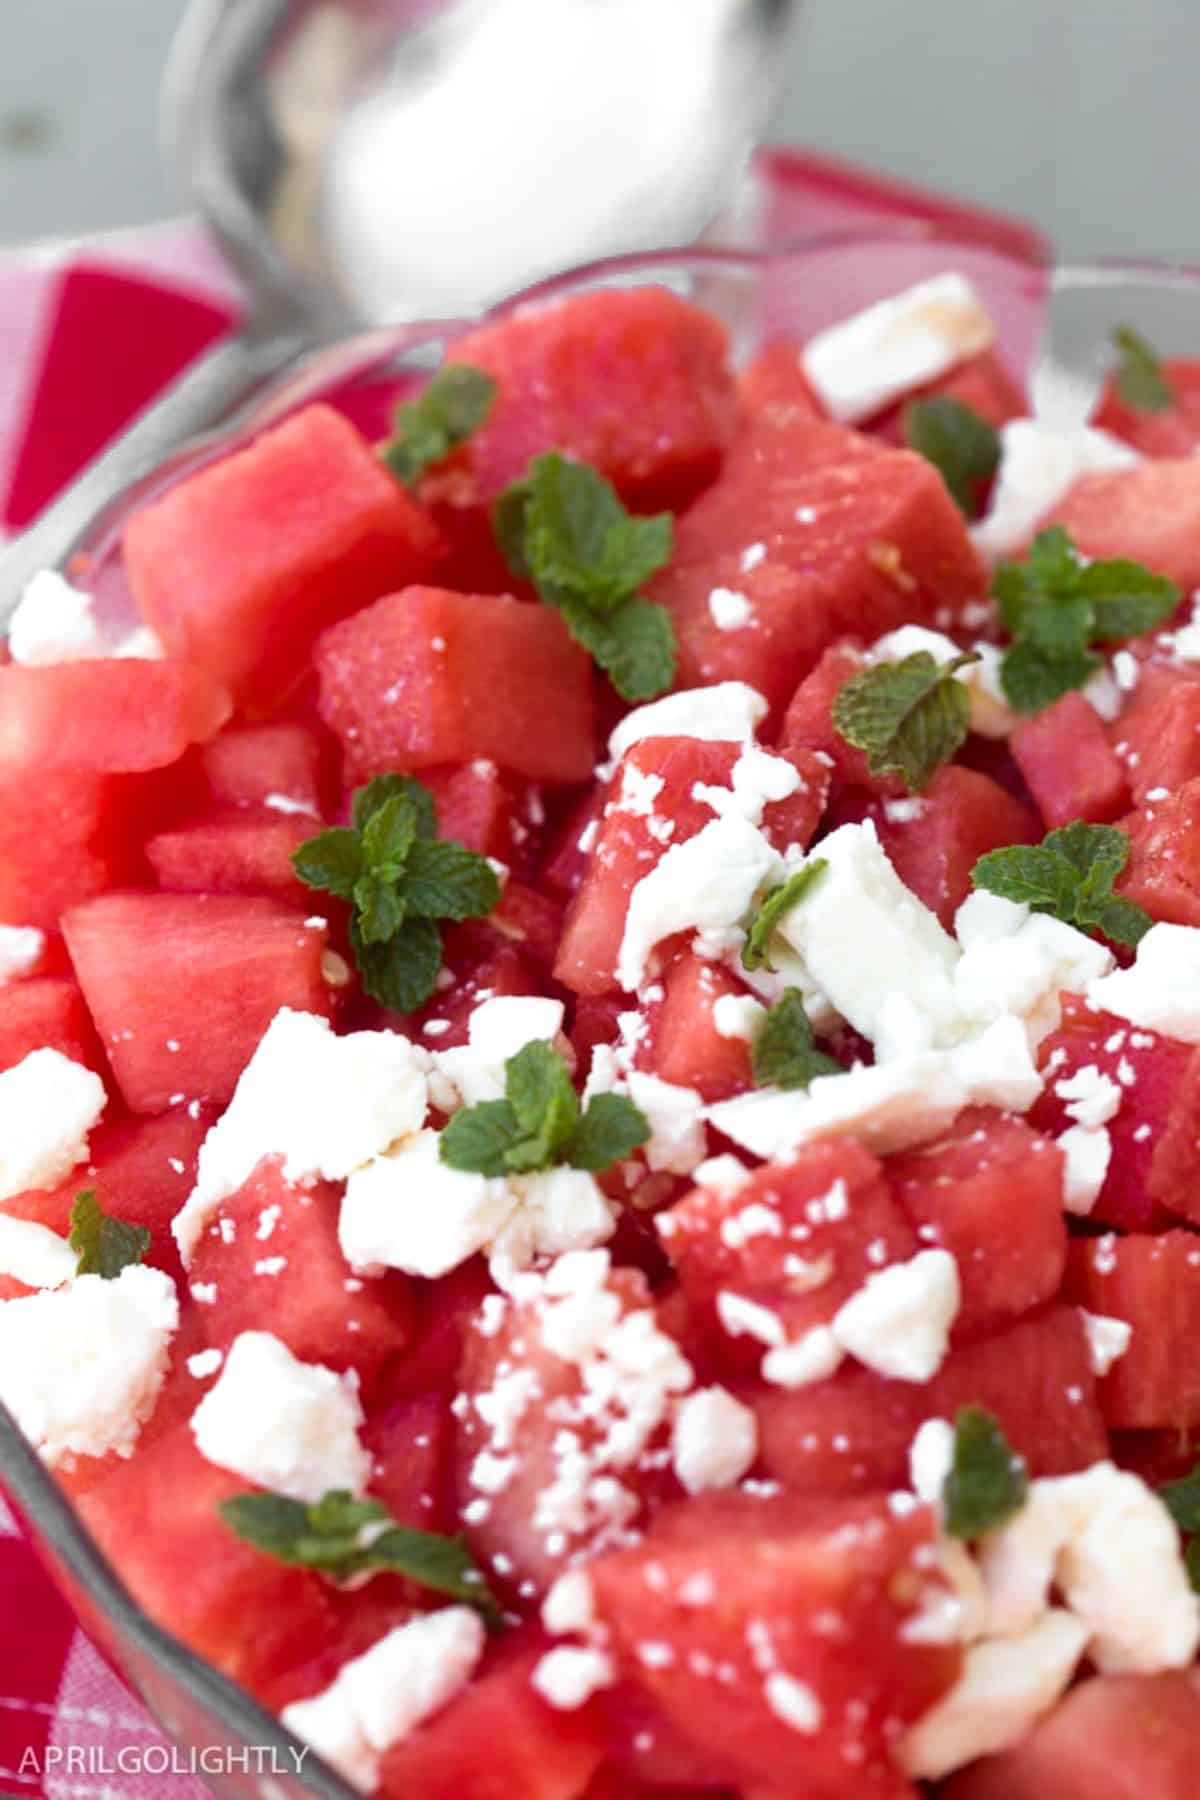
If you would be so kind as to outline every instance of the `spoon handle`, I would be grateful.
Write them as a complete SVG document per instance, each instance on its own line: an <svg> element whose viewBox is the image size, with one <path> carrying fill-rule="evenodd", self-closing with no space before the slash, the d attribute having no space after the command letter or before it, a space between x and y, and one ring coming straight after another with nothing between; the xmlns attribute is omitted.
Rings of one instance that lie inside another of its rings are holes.
<svg viewBox="0 0 1200 1800"><path fill-rule="evenodd" d="M304 347L299 336L265 337L245 330L220 342L192 364L140 414L0 556L0 634L4 631L30 578L41 569L60 565L74 548L85 529L92 530L115 500L128 501L139 482L162 470L165 461L199 434L221 422Z"/></svg>

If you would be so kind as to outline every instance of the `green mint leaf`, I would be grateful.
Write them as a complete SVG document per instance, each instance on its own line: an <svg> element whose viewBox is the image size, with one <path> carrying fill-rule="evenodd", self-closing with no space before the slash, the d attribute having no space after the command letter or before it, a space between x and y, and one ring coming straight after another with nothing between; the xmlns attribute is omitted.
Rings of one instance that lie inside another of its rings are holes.
<svg viewBox="0 0 1200 1800"><path fill-rule="evenodd" d="M107 1280L117 1278L124 1268L142 1263L151 1245L151 1232L143 1227L128 1224L103 1212L96 1199L95 1191L90 1189L78 1193L71 1210L68 1243L78 1258L78 1275L93 1274Z"/></svg>
<svg viewBox="0 0 1200 1800"><path fill-rule="evenodd" d="M345 900L350 900L363 868L362 848L357 832L344 828L334 828L308 839L299 846L291 857L292 865L301 881L315 890L329 892Z"/></svg>
<svg viewBox="0 0 1200 1800"><path fill-rule="evenodd" d="M483 916L492 911L501 898L501 886L495 871L484 857L460 844L449 840L426 840L415 843L408 857L401 889L408 918L444 918L458 921Z"/></svg>
<svg viewBox="0 0 1200 1800"><path fill-rule="evenodd" d="M949 395L938 395L910 403L904 410L903 421L905 441L939 471L952 497L969 520L980 516L980 488L994 476L1000 461L1000 439L997 430L974 409Z"/></svg>
<svg viewBox="0 0 1200 1800"><path fill-rule="evenodd" d="M352 898L356 909L356 923L361 941L367 945L385 944L398 933L404 923L405 907L393 883L369 873L363 876L355 885Z"/></svg>
<svg viewBox="0 0 1200 1800"><path fill-rule="evenodd" d="M761 903L749 928L741 959L743 967L751 973L763 968L773 970L769 957L770 942L781 920L805 895L829 866L823 859L817 858L805 864L782 883L770 890Z"/></svg>
<svg viewBox="0 0 1200 1800"><path fill-rule="evenodd" d="M219 1504L218 1511L225 1524L243 1541L284 1564L316 1570L341 1583L368 1572L387 1571L479 1610L492 1624L500 1623L501 1612L465 1544L459 1539L399 1526L380 1502L356 1499L346 1491L334 1490L312 1506L273 1492L239 1494Z"/></svg>
<svg viewBox="0 0 1200 1800"><path fill-rule="evenodd" d="M580 1118L579 1100L561 1057L544 1041L532 1041L506 1063L506 1097L523 1135L510 1146L506 1158L508 1168L519 1173L545 1169L560 1161Z"/></svg>
<svg viewBox="0 0 1200 1800"><path fill-rule="evenodd" d="M514 574L533 583L542 601L561 610L569 629L627 700L644 700L667 690L674 676L676 646L673 624L664 607L637 597L640 586L670 559L674 523L669 513L646 518L628 514L611 484L592 467L553 451L533 459L527 475L504 492L492 508L493 532Z"/></svg>
<svg viewBox="0 0 1200 1800"><path fill-rule="evenodd" d="M1042 911L1085 931L1099 931L1112 941L1134 946L1150 927L1152 920L1139 906L1112 895L1113 885L1129 858L1128 834L1114 827L1077 821L1049 833L1040 846L1015 845L987 853L976 862L971 874L974 886Z"/></svg>
<svg viewBox="0 0 1200 1800"><path fill-rule="evenodd" d="M941 665L928 651L919 651L900 660L880 662L851 677L836 694L832 712L834 727L847 742L866 752L871 773L895 772L911 793L924 787L938 767L950 760L968 735L970 715L970 700L964 685L953 678L958 669L979 659L977 653L965 653Z"/></svg>
<svg viewBox="0 0 1200 1800"><path fill-rule="evenodd" d="M417 838L418 817L416 808L408 794L395 794L368 814L360 830L360 838L364 863L377 877L395 880L403 869L410 851Z"/></svg>
<svg viewBox="0 0 1200 1800"><path fill-rule="evenodd" d="M778 1002L770 1008L752 1046L752 1066L756 1086L775 1086L785 1090L805 1089L815 1077L845 1072L840 1062L816 1048L813 1029L798 989L788 988Z"/></svg>
<svg viewBox="0 0 1200 1800"><path fill-rule="evenodd" d="M628 1157L649 1140L650 1127L643 1113L630 1099L616 1094L599 1094L592 1098L567 1147L567 1162L574 1168L599 1174Z"/></svg>
<svg viewBox="0 0 1200 1800"><path fill-rule="evenodd" d="M949 1536L972 1541L1003 1524L1022 1509L1028 1490L1028 1477L1023 1460L1013 1452L994 1416L983 1408L972 1406L960 1409L956 1416L953 1464L943 1490L944 1529Z"/></svg>
<svg viewBox="0 0 1200 1800"><path fill-rule="evenodd" d="M464 364L447 364L435 374L417 400L400 405L395 415L393 436L383 447L379 455L392 472L407 485L414 485L429 468L441 462L489 417L498 390L494 378L484 371Z"/></svg>
<svg viewBox="0 0 1200 1800"><path fill-rule="evenodd" d="M497 1100L462 1109L450 1119L440 1135L439 1160L456 1170L481 1174L490 1178L501 1177L510 1172L507 1158L510 1150L521 1138L521 1129L513 1109L507 1100Z"/></svg>
<svg viewBox="0 0 1200 1800"><path fill-rule="evenodd" d="M1192 1590L1200 1594L1200 1535L1190 1541L1184 1553L1184 1562Z"/></svg>
<svg viewBox="0 0 1200 1800"><path fill-rule="evenodd" d="M1119 325L1113 331L1112 340L1118 353L1116 372L1116 388L1120 399L1133 410L1153 413L1166 410L1174 404L1175 394L1165 377L1161 360L1146 339L1128 325Z"/></svg>
<svg viewBox="0 0 1200 1800"><path fill-rule="evenodd" d="M442 960L442 935L435 920L407 919L398 934L387 942L371 944L365 941L356 918L351 918L348 931L349 940L361 977L364 991L389 1009L405 1013L414 1011L433 995Z"/></svg>
<svg viewBox="0 0 1200 1800"><path fill-rule="evenodd" d="M1197 1462L1189 1474L1160 1488L1157 1493L1181 1531L1188 1534L1200 1534L1200 1462Z"/></svg>
<svg viewBox="0 0 1200 1800"><path fill-rule="evenodd" d="M393 799L405 797L416 811L416 837L430 839L437 835L436 807L432 793L416 777L394 774L386 774L375 778L355 792L352 802L352 828L361 835L372 816Z"/></svg>
<svg viewBox="0 0 1200 1800"><path fill-rule="evenodd" d="M1012 642L1001 663L1001 684L1013 709L1026 714L1036 713L1066 693L1083 686L1103 661L1091 648L1095 644L1116 642L1152 628L1172 614L1182 598L1175 584L1126 559L1107 559L1088 564L1081 563L1063 526L1052 526L1037 535L1024 562L1001 562L994 574L992 591Z"/></svg>

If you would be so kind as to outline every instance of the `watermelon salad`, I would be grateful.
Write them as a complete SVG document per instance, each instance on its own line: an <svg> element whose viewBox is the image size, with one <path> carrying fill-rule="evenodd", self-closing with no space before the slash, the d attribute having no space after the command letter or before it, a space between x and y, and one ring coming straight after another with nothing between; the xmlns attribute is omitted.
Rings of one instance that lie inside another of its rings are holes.
<svg viewBox="0 0 1200 1800"><path fill-rule="evenodd" d="M142 623L115 637L86 557L35 579L12 624L0 689L0 1394L146 1613L254 1695L359 1791L412 1800L916 1800L1192 1799L1200 1757L1200 575L1200 363L1166 361L1125 325L1091 423L1034 418L977 293L952 269L801 342L778 339L735 368L718 319L661 287L583 291L501 315L464 335L378 438L328 404L310 404L178 478L126 521L120 577Z"/></svg>

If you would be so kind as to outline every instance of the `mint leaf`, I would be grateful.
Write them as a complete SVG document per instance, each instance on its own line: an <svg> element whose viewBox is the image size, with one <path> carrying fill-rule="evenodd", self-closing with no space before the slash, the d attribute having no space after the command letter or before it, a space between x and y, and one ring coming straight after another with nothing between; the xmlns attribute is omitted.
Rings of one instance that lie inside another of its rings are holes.
<svg viewBox="0 0 1200 1800"><path fill-rule="evenodd" d="M1112 887L1129 859L1129 836L1115 827L1076 821L1052 832L1037 846L1015 845L987 853L976 861L972 871L973 885L1051 915L1084 931L1099 931L1110 940L1134 947L1153 922L1137 904L1113 896Z"/></svg>
<svg viewBox="0 0 1200 1800"><path fill-rule="evenodd" d="M443 956L438 920L460 921L489 914L500 898L500 883L488 861L457 842L436 838L436 809L432 794L412 776L384 775L356 791L351 805L352 826L325 832L301 844L291 858L294 869L306 885L332 892L352 905L347 934L367 993L388 1007L407 1013L424 1003L433 992Z"/></svg>
<svg viewBox="0 0 1200 1800"><path fill-rule="evenodd" d="M316 1570L340 1583L369 1572L387 1571L475 1608L494 1626L501 1621L501 1611L462 1540L397 1525L380 1501L356 1499L347 1491L333 1490L312 1506L273 1492L239 1494L218 1504L218 1512L227 1526L243 1541L284 1564Z"/></svg>
<svg viewBox="0 0 1200 1800"><path fill-rule="evenodd" d="M816 1048L813 1030L799 990L789 987L778 1002L771 1007L753 1043L751 1054L754 1079L757 1086L775 1086L788 1091L806 1088L815 1077L844 1072L840 1062Z"/></svg>
<svg viewBox="0 0 1200 1800"><path fill-rule="evenodd" d="M568 1162L576 1169L599 1173L628 1158L649 1139L650 1129L646 1118L637 1106L625 1096L608 1093L594 1095L576 1128L568 1147Z"/></svg>
<svg viewBox="0 0 1200 1800"><path fill-rule="evenodd" d="M1013 1452L994 1415L979 1406L961 1408L956 1415L953 1464L943 1490L944 1529L949 1536L972 1541L1003 1524L1021 1510L1029 1488L1025 1462Z"/></svg>
<svg viewBox="0 0 1200 1800"><path fill-rule="evenodd" d="M936 395L908 404L903 413L905 441L939 471L953 499L969 520L980 516L980 488L994 476L1000 461L1000 436L994 427L971 407L949 395Z"/></svg>
<svg viewBox="0 0 1200 1800"><path fill-rule="evenodd" d="M1160 1488L1157 1493L1181 1531L1188 1534L1200 1533L1200 1461L1189 1474Z"/></svg>
<svg viewBox="0 0 1200 1800"><path fill-rule="evenodd" d="M870 773L897 772L911 793L923 788L937 768L950 759L968 736L971 703L964 685L953 678L958 669L979 659L977 652L964 653L941 665L928 651L918 651L900 660L880 662L851 677L835 695L832 712L834 727L847 742L866 752Z"/></svg>
<svg viewBox="0 0 1200 1800"><path fill-rule="evenodd" d="M1127 559L1106 559L1087 564L1081 562L1064 527L1052 526L1037 535L1024 562L1001 562L994 573L992 591L1012 642L1001 663L1001 684L1012 707L1023 714L1036 713L1066 693L1083 686L1102 661L1091 646L1119 641L1153 628L1171 615L1181 601L1176 584Z"/></svg>
<svg viewBox="0 0 1200 1800"><path fill-rule="evenodd" d="M646 518L627 513L612 485L592 467L553 451L534 458L526 475L502 493L492 508L493 533L514 575L532 581L541 599L561 612L570 631L627 700L644 700L668 689L674 677L676 646L673 624L664 607L637 597L641 585L670 559L674 525L669 513Z"/></svg>
<svg viewBox="0 0 1200 1800"><path fill-rule="evenodd" d="M71 1210L68 1243L78 1258L78 1275L95 1274L106 1280L117 1278L124 1268L142 1263L151 1245L151 1232L143 1227L128 1224L103 1212L96 1199L95 1190L89 1189L78 1193Z"/></svg>
<svg viewBox="0 0 1200 1800"><path fill-rule="evenodd" d="M647 1121L629 1099L614 1095L595 1096L581 1117L580 1104L562 1059L549 1045L539 1041L527 1045L505 1064L505 1099L459 1110L442 1131L438 1155L450 1167L491 1177L537 1172L560 1164L600 1173L628 1155L650 1137Z"/></svg>
<svg viewBox="0 0 1200 1800"><path fill-rule="evenodd" d="M1153 413L1166 410L1174 404L1176 395L1164 375L1161 360L1146 339L1128 325L1119 325L1113 331L1112 340L1118 352L1116 372L1116 387L1119 398L1133 410Z"/></svg>
<svg viewBox="0 0 1200 1800"><path fill-rule="evenodd" d="M805 864L782 883L770 890L761 903L748 931L741 959L743 967L751 973L763 968L774 970L769 958L769 944L780 921L805 895L828 867L824 859L817 858Z"/></svg>
<svg viewBox="0 0 1200 1800"><path fill-rule="evenodd" d="M488 418L495 400L497 385L492 375L466 364L446 364L432 378L418 400L400 405L395 415L393 436L380 451L381 458L393 473L407 485L414 485L427 469L441 462Z"/></svg>

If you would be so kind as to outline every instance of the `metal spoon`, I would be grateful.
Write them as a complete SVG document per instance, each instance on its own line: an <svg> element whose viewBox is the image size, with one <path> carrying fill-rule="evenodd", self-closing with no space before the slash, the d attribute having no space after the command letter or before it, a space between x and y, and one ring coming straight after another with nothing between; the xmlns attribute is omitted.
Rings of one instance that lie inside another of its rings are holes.
<svg viewBox="0 0 1200 1800"><path fill-rule="evenodd" d="M727 201L762 130L786 60L783 47L799 10L794 0L193 0L172 50L163 90L168 147L187 190L248 290L242 329L192 365L0 558L0 629L33 572L60 562L95 515L186 440L223 419L269 377L306 350L371 323L468 312L559 268L624 250L652 249L693 239Z"/></svg>

